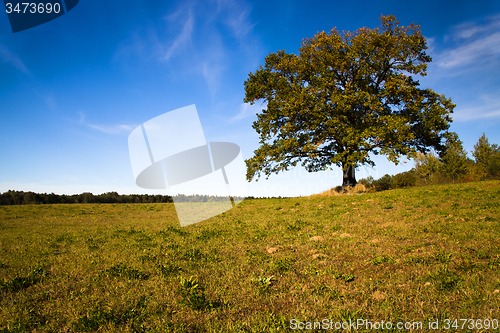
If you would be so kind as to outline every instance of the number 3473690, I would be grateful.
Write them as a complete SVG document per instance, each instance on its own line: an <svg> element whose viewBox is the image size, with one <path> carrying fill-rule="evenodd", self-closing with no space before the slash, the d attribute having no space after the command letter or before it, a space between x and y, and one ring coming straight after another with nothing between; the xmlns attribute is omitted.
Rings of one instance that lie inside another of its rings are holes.
<svg viewBox="0 0 500 333"><path fill-rule="evenodd" d="M39 13L39 14L46 13L59 13L61 9L60 3L53 3L55 4L47 3L16 3L14 7L12 3L6 3L6 12L9 14L13 12L21 14L22 13L32 13L30 14Z"/></svg>

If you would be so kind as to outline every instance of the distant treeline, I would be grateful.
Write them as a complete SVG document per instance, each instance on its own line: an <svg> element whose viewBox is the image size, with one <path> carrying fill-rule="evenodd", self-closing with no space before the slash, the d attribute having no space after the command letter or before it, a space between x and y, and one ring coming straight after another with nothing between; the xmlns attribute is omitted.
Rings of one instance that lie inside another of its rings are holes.
<svg viewBox="0 0 500 333"><path fill-rule="evenodd" d="M88 192L72 195L39 193L10 190L0 194L0 205L12 205L35 204L57 204L80 203L174 203L174 197L166 195L132 194L128 195L121 195L116 192L109 192L97 195ZM227 197L212 196L204 195L177 195L175 198L176 202L214 202L227 200Z"/></svg>
<svg viewBox="0 0 500 333"><path fill-rule="evenodd" d="M173 197L166 195L155 195L141 194L121 195L116 192L109 192L97 195L87 192L79 194L71 195L62 194L62 195L51 193L39 193L9 190L0 195L0 205L11 205L34 204L50 204L73 203L169 203L173 202Z"/></svg>

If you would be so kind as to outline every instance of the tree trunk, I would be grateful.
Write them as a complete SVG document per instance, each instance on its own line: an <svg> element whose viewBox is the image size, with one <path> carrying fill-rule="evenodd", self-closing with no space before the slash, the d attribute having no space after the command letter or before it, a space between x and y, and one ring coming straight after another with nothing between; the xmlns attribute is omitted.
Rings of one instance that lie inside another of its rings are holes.
<svg viewBox="0 0 500 333"><path fill-rule="evenodd" d="M355 186L357 182L355 176L355 168L351 165L343 165L342 170L343 168L343 182L342 187L344 188L348 186L350 186L354 187Z"/></svg>

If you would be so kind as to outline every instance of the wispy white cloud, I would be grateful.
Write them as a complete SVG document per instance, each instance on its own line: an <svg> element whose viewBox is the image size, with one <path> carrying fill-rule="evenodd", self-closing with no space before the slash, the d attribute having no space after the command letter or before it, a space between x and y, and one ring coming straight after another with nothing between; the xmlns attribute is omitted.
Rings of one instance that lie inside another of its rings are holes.
<svg viewBox="0 0 500 333"><path fill-rule="evenodd" d="M475 105L470 105L463 107L457 106L452 118L457 121L466 121L484 119L500 119L500 98L486 95L480 97L480 98Z"/></svg>
<svg viewBox="0 0 500 333"><path fill-rule="evenodd" d="M500 32L495 33L462 46L448 52L439 60L439 66L449 68L468 65L471 63L479 60L480 62L488 61L490 57L496 57L500 56Z"/></svg>
<svg viewBox="0 0 500 333"><path fill-rule="evenodd" d="M181 31L171 43L168 48L165 54L163 59L167 61L172 58L173 55L182 48L190 44L193 31L194 22L194 18L191 9L187 9L187 18L184 19L183 27ZM179 18L180 12L176 12L176 13L167 17L167 20L175 24L179 24Z"/></svg>
<svg viewBox="0 0 500 333"><path fill-rule="evenodd" d="M431 43L432 52L428 52L434 59L434 64L429 66L430 77L422 80L430 87L440 92L445 92L447 97L452 98L457 105L451 117L457 122L480 121L487 121L495 124L500 118L500 98L498 98L498 87L496 83L500 61L500 15L481 18L472 22L464 22L450 28L450 33L444 38L434 37Z"/></svg>
<svg viewBox="0 0 500 333"><path fill-rule="evenodd" d="M219 85L219 78L223 70L223 68L219 62L207 62L202 62L202 73L206 84L212 96L217 92Z"/></svg>
<svg viewBox="0 0 500 333"><path fill-rule="evenodd" d="M127 135L134 129L139 125L116 124L112 125L94 124L86 122L86 115L83 111L78 111L79 118L77 122L80 124L106 134L110 134Z"/></svg>
<svg viewBox="0 0 500 333"><path fill-rule="evenodd" d="M267 107L267 103L257 103L252 105L249 103L242 103L239 108L239 113L230 119L230 122L232 122L249 117L261 112L261 111Z"/></svg>
<svg viewBox="0 0 500 333"><path fill-rule="evenodd" d="M250 17L252 6L244 1L220 0L213 3L195 0L187 0L170 9L160 22L153 23L146 28L138 27L134 33L121 43L115 53L115 60L121 61L124 67L129 68L135 59L141 65L149 66L153 63L160 66L159 70L167 70L170 77L184 77L188 75L197 76L203 80L212 96L218 92L233 65L244 62L251 67L261 59L260 47L257 38L251 34L255 25Z"/></svg>
<svg viewBox="0 0 500 333"><path fill-rule="evenodd" d="M451 33L446 36L445 35L445 39L451 39L455 40L466 39L470 38L480 33L485 32L498 30L500 26L500 15L486 17L486 18L484 23L472 22L465 22L454 26L450 29Z"/></svg>
<svg viewBox="0 0 500 333"><path fill-rule="evenodd" d="M219 89L222 81L221 77L222 77L229 64L228 54L227 54L222 37L215 33L211 38L209 45L201 45L204 51L202 55L197 55L193 62L195 63L199 62L198 68L194 70L202 75L206 85L209 90L211 95L214 96Z"/></svg>
<svg viewBox="0 0 500 333"><path fill-rule="evenodd" d="M31 74L27 67L21 59L17 55L12 52L4 45L0 43L0 57L1 61L5 62L10 64L20 71L27 75L31 76Z"/></svg>
<svg viewBox="0 0 500 333"><path fill-rule="evenodd" d="M115 125L105 125L85 124L88 126L92 128L107 134L118 134L125 135L130 133L133 129L137 127L138 126L128 125L119 124Z"/></svg>
<svg viewBox="0 0 500 333"><path fill-rule="evenodd" d="M487 111L492 108L488 106L484 107L472 107L460 109L458 112L455 112L455 116L453 116L453 119L459 121L465 121L481 119L500 119L500 107L492 111Z"/></svg>
<svg viewBox="0 0 500 333"><path fill-rule="evenodd" d="M486 26L479 26L471 22L467 22L465 23L459 24L452 28L452 34L445 36L446 39L455 39L453 40L465 39L469 38L476 34L486 30Z"/></svg>
<svg viewBox="0 0 500 333"><path fill-rule="evenodd" d="M256 24L250 21L249 15L250 11L247 7L247 9L241 9L238 15L237 11L235 16L229 15L226 21L227 26L229 27L232 33L235 37L241 41L250 33L255 25Z"/></svg>
<svg viewBox="0 0 500 333"><path fill-rule="evenodd" d="M183 24L183 28L172 43L168 45L164 60L170 60L175 56L191 63L191 68L202 76L212 96L218 91L224 76L232 61L231 54L235 51L231 44L236 40L240 46L248 50L248 43L252 41L251 34L254 24L250 18L251 7L244 2L229 0L217 1L217 7L210 6L200 1L193 1L188 4L181 4L177 10L167 17L170 26Z"/></svg>
<svg viewBox="0 0 500 333"><path fill-rule="evenodd" d="M500 15L484 18L484 22L479 23L475 22L468 22L462 23L451 28L451 33L445 37L445 40L453 40L456 45L452 47L449 47L437 55L437 62L440 67L448 69L454 69L460 67L469 66L474 63L483 65L493 60L497 60L500 56Z"/></svg>
<svg viewBox="0 0 500 333"><path fill-rule="evenodd" d="M86 114L80 111L78 111L79 117L78 123L80 124L84 124L85 122L85 120Z"/></svg>

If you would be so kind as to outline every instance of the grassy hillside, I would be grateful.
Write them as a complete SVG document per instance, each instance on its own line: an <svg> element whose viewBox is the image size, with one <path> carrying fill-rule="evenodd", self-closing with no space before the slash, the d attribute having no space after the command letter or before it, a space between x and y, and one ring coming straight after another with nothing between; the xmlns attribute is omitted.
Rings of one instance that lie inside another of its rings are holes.
<svg viewBox="0 0 500 333"><path fill-rule="evenodd" d="M439 327L443 329L447 319L483 319L480 323L459 321L447 331L481 331L469 327L500 327L500 181L491 181L404 189L350 196L255 200L246 201L223 215L180 229L173 204L93 204L0 206L0 332L269 332L290 330L291 321L333 323L359 319L396 324L400 322L423 322L423 331L429 331L427 322L439 320ZM365 322L356 332L371 331Z"/></svg>

